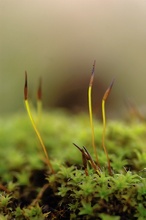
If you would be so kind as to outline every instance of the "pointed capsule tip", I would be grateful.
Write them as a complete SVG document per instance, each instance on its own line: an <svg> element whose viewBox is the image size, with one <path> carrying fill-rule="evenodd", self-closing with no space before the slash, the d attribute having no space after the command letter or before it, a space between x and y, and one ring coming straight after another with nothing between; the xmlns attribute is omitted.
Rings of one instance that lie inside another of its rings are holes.
<svg viewBox="0 0 146 220"><path fill-rule="evenodd" d="M111 89L114 83L115 79L114 77L109 87L109 89Z"/></svg>
<svg viewBox="0 0 146 220"><path fill-rule="evenodd" d="M109 95L113 86L115 80L113 79L110 85L104 94L103 99L105 101Z"/></svg>
<svg viewBox="0 0 146 220"><path fill-rule="evenodd" d="M27 92L28 94L27 87L27 72L25 70L25 78L24 91L24 100L27 100Z"/></svg>
<svg viewBox="0 0 146 220"><path fill-rule="evenodd" d="M42 100L42 78L40 76L39 83L37 94L38 100Z"/></svg>
<svg viewBox="0 0 146 220"><path fill-rule="evenodd" d="M74 146L78 148L81 152L83 151L77 144L73 143Z"/></svg>
<svg viewBox="0 0 146 220"><path fill-rule="evenodd" d="M94 74L96 61L95 59L93 65L92 69L91 76L89 84L89 87L92 87L93 82L94 78Z"/></svg>
<svg viewBox="0 0 146 220"><path fill-rule="evenodd" d="M93 75L95 70L96 60L94 60L93 65L92 71L92 75Z"/></svg>

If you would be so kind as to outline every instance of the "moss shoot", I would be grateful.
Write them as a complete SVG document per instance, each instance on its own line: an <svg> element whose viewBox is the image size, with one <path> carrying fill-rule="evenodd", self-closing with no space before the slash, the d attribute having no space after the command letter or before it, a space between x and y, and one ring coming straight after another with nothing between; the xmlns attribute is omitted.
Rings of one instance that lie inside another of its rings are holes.
<svg viewBox="0 0 146 220"><path fill-rule="evenodd" d="M43 139L55 173L51 173L46 163L44 154L40 147L39 142L31 125L26 114L21 114L0 120L0 219L17 219L19 220L30 219L97 219L101 220L108 219L122 219L146 219L146 154L145 141L146 126L144 122L135 121L137 122L108 121L106 129L106 136L105 141L111 163L112 175L109 175L106 156L102 147L102 134L103 126L101 122L94 120L95 143L98 148L98 154L100 166L100 175L94 170L89 160L87 167L88 175L85 174L84 166L81 152L72 143L76 143L81 149L84 145L95 162L96 160L92 144L89 116L85 114L73 115L60 111L52 111L47 114L43 113L41 120L38 126L41 136ZM37 120L37 114L33 111L34 119Z"/></svg>

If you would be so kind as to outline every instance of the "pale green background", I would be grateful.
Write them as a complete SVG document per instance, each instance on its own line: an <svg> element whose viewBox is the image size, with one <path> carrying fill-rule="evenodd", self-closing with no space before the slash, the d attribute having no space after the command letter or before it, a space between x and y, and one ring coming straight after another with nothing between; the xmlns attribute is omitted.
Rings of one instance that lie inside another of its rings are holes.
<svg viewBox="0 0 146 220"><path fill-rule="evenodd" d="M116 81L109 101L114 100L116 102L108 108L117 112L121 112L124 107L124 100L127 98L133 99L137 105L144 106L146 97L145 93L146 75L146 1L142 0L60 0L0 0L0 114L23 110L23 95L24 71L27 70L29 77L30 95L34 101L39 75L43 76L44 92L44 100L46 108L54 104L60 95L61 87L65 92L65 85L69 85L67 91L74 90L82 85L82 79L85 88L88 82L94 58L97 62L96 69L96 80L104 85L102 96L104 90L109 84L114 77ZM96 88L96 93L98 92L98 88Z"/></svg>

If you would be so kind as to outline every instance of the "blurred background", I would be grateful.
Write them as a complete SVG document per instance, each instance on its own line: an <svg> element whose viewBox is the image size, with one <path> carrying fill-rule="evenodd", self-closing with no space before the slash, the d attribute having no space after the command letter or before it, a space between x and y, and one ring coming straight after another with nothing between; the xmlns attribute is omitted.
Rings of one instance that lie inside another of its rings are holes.
<svg viewBox="0 0 146 220"><path fill-rule="evenodd" d="M125 108L125 100L129 99L133 101L138 105L140 109L145 107L146 60L146 1L130 0L80 0L76 1L58 0L27 0L23 1L15 0L11 1L7 0L0 0L0 104L0 115L24 111L23 95L24 77L25 69L28 73L29 87L29 97L35 104L37 86L40 75L43 80L43 97L44 107L48 112L50 108L59 107L64 107L74 112L83 111L88 111L87 104L87 90L94 59L96 60L95 79L93 89L93 98L94 108L100 115L101 101L103 95L113 78L115 78L115 82L109 98L107 101L108 114L119 116L122 114Z"/></svg>

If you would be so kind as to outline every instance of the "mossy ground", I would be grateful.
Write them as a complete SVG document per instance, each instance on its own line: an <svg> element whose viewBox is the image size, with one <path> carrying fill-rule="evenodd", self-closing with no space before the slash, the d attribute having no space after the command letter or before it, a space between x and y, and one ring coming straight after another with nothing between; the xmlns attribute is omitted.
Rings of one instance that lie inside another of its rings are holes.
<svg viewBox="0 0 146 220"><path fill-rule="evenodd" d="M81 152L72 144L75 143L80 147L85 146L88 150L93 158L95 158L91 144L91 131L89 122L89 118L86 114L72 115L63 112L55 111L47 114L43 114L41 120L37 125L43 139L56 174L51 174L48 168L44 162L44 155L34 131L26 114L19 114L15 116L4 118L0 120L0 219L4 220L9 219L23 220L34 219L80 219L119 220L136 219L141 220L146 219L146 175L145 171L146 165L146 124L141 122L110 121L107 123L105 144L111 161L111 165L113 172L112 177L108 173L106 157L102 148L102 123L94 119L95 131L95 140L101 168L101 172L100 177L92 168L88 167L89 176L86 176L84 171Z"/></svg>

